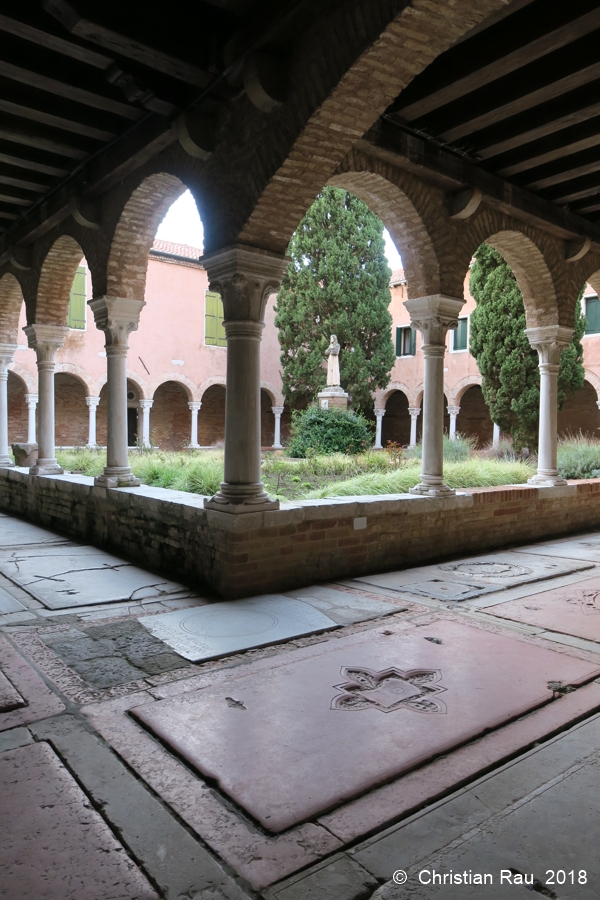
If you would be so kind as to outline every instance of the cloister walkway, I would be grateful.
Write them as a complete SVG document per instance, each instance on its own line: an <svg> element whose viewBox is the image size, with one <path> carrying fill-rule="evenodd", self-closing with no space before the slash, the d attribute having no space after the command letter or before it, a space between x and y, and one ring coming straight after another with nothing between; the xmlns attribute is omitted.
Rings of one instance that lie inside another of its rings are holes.
<svg viewBox="0 0 600 900"><path fill-rule="evenodd" d="M232 601L196 594L184 585L11 516L0 514L0 822L0 895L11 900L153 900L157 898L305 900L402 900L407 897L512 897L520 876L546 897L595 898L598 878L597 823L600 805L600 532L470 557ZM467 872L471 880L436 883L433 876ZM492 875L484 889L472 876Z"/></svg>

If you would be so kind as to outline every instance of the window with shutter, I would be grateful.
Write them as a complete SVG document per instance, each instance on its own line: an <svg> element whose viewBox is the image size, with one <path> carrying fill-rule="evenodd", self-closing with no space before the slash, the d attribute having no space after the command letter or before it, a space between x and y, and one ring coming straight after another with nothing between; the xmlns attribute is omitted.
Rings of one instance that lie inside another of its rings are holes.
<svg viewBox="0 0 600 900"><path fill-rule="evenodd" d="M600 333L600 300L596 297L590 297L586 299L585 306L585 313L587 322L585 334L593 334Z"/></svg>
<svg viewBox="0 0 600 900"><path fill-rule="evenodd" d="M396 357L407 356L414 356L416 352L416 331L411 327L404 327L400 328L396 328Z"/></svg>
<svg viewBox="0 0 600 900"><path fill-rule="evenodd" d="M452 333L454 334L453 341L453 351L467 350L468 346L468 317L458 318L458 328Z"/></svg>
<svg viewBox="0 0 600 900"><path fill-rule="evenodd" d="M69 328L84 330L86 329L87 314L86 295L86 282L87 274L85 266L80 266L76 272L71 291L70 296L67 324Z"/></svg>
<svg viewBox="0 0 600 900"><path fill-rule="evenodd" d="M206 291L205 296L205 344L213 346L226 347L226 340L223 322L224 315L221 295L215 292Z"/></svg>

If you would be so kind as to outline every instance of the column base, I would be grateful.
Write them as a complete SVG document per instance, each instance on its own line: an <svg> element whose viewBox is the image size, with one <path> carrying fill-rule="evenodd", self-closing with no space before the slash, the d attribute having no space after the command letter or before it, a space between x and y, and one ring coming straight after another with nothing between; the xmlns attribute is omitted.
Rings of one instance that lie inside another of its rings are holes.
<svg viewBox="0 0 600 900"><path fill-rule="evenodd" d="M409 493L414 495L434 497L445 497L455 495L455 490L450 488L445 483L429 484L422 482L409 489Z"/></svg>
<svg viewBox="0 0 600 900"><path fill-rule="evenodd" d="M273 450L280 450L284 449L282 444L273 444L272 447Z"/></svg>
<svg viewBox="0 0 600 900"><path fill-rule="evenodd" d="M94 485L107 488L130 487L136 487L141 485L140 479L134 476L130 467L110 467L106 466L102 475L98 476L94 479Z"/></svg>
<svg viewBox="0 0 600 900"><path fill-rule="evenodd" d="M0 468L5 468L14 467L15 465L12 459L8 456L0 456Z"/></svg>
<svg viewBox="0 0 600 900"><path fill-rule="evenodd" d="M242 485L233 485L222 482L220 491L211 498L206 498L204 504L205 508L235 514L260 512L279 509L280 505L279 500L271 500L264 491L262 483Z"/></svg>
<svg viewBox="0 0 600 900"><path fill-rule="evenodd" d="M192 450L200 449L200 445L197 443L189 443L185 449Z"/></svg>
<svg viewBox="0 0 600 900"><path fill-rule="evenodd" d="M555 474L549 474L539 473L529 479L527 483L533 486L563 486L569 483L557 473Z"/></svg>
<svg viewBox="0 0 600 900"><path fill-rule="evenodd" d="M31 475L37 475L41 476L46 475L57 475L64 474L64 470L58 463L57 459L38 459L36 464L30 468L29 473Z"/></svg>

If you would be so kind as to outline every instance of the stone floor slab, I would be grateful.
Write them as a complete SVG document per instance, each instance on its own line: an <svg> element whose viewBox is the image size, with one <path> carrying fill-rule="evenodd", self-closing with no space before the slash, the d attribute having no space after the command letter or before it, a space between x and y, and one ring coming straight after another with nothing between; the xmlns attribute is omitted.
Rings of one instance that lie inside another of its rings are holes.
<svg viewBox="0 0 600 900"><path fill-rule="evenodd" d="M13 547L42 544L55 544L67 542L66 538L25 521L10 517L3 517L0 523L0 546L3 550Z"/></svg>
<svg viewBox="0 0 600 900"><path fill-rule="evenodd" d="M407 610L406 602L390 599L386 600L360 593L319 585L295 589L286 592L285 596L299 600L322 612L338 624L343 625L364 621L386 615Z"/></svg>
<svg viewBox="0 0 600 900"><path fill-rule="evenodd" d="M494 585L497 591L523 584L552 578L594 567L592 561L549 557L528 552L505 551L498 553L464 559L423 567L367 576L355 579L357 583L371 584L396 591L414 593L416 588L424 595L434 599L453 600L470 599L490 590L489 586ZM455 582L460 587L454 588Z"/></svg>
<svg viewBox="0 0 600 900"><path fill-rule="evenodd" d="M524 598L486 607L486 613L502 618L540 626L546 629L600 643L600 575L573 585L537 593Z"/></svg>
<svg viewBox="0 0 600 900"><path fill-rule="evenodd" d="M439 619L425 629L409 626L388 634L367 632L358 639L342 638L319 655L297 662L291 661L271 669L135 709L132 715L204 775L216 780L222 789L268 830L276 833L345 802L449 749L547 702L550 697L548 682L574 683L591 678L600 671L594 664L454 621Z"/></svg>
<svg viewBox="0 0 600 900"><path fill-rule="evenodd" d="M10 682L26 702L26 705L3 712L0 716L0 732L15 728L63 712L65 708L58 696L50 690L38 674L8 642L4 637L0 636L0 667Z"/></svg>
<svg viewBox="0 0 600 900"><path fill-rule="evenodd" d="M0 758L0 820L7 824L0 846L0 895L23 900L99 900L156 900L157 894L123 849L56 755L45 742L4 753Z"/></svg>
<svg viewBox="0 0 600 900"><path fill-rule="evenodd" d="M16 689L6 676L0 670L0 713L11 711L26 706L26 701Z"/></svg>
<svg viewBox="0 0 600 900"><path fill-rule="evenodd" d="M12 596L0 586L0 615L8 614L16 612L21 612L25 611L25 606Z"/></svg>
<svg viewBox="0 0 600 900"><path fill-rule="evenodd" d="M575 559L588 560L600 564L600 536L592 534L573 539L551 542L520 549L515 552L526 552L551 557L560 557L568 559Z"/></svg>
<svg viewBox="0 0 600 900"><path fill-rule="evenodd" d="M49 609L62 609L101 603L110 603L164 597L186 591L183 586L166 580L154 574L137 568L122 560L94 548L73 546L64 548L44 548L39 552L31 548L12 552L0 558L0 571Z"/></svg>
<svg viewBox="0 0 600 900"><path fill-rule="evenodd" d="M228 601L138 619L154 636L161 639L183 657L195 662L270 644L307 634L336 627L337 623L309 604L280 595L267 595L243 600Z"/></svg>

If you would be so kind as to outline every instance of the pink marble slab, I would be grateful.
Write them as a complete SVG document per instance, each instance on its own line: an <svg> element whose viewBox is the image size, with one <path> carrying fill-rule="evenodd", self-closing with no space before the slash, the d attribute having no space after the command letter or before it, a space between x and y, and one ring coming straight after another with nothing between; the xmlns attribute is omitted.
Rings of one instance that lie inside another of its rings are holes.
<svg viewBox="0 0 600 900"><path fill-rule="evenodd" d="M47 743L38 743L2 754L0 758L0 820L6 825L0 845L0 896L22 900L49 898L67 900L157 900L157 895L146 879L126 854L108 827Z"/></svg>
<svg viewBox="0 0 600 900"><path fill-rule="evenodd" d="M575 584L546 591L486 608L485 612L496 616L543 627L549 630L582 638L600 643L600 577L595 577Z"/></svg>
<svg viewBox="0 0 600 900"><path fill-rule="evenodd" d="M10 683L26 703L0 713L0 732L46 718L64 711L65 707L57 695L53 693L33 668L9 643L4 637L0 635L0 668Z"/></svg>
<svg viewBox="0 0 600 900"><path fill-rule="evenodd" d="M134 708L133 715L202 774L216 781L221 789L268 830L277 833L331 809L416 766L551 699L548 682L580 683L600 673L598 665L457 622L441 619L424 628L411 627L391 635L368 632L359 640L344 637L318 655L173 698Z"/></svg>

